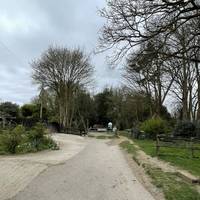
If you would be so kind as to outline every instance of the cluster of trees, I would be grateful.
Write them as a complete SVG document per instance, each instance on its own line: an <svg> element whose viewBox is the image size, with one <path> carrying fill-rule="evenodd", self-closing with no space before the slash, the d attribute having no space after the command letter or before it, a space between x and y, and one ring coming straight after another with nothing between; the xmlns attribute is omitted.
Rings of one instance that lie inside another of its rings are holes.
<svg viewBox="0 0 200 200"><path fill-rule="evenodd" d="M86 90L81 89L77 89L76 94L73 98L74 106L74 112L71 127L85 129L92 127L96 124L100 125L105 126L111 121L120 129L130 128L134 126L134 122L143 121L151 117L154 112L156 105L152 99L152 105L149 104L149 97L145 93L133 92L124 87L122 88L106 88L101 92L93 96ZM55 94L47 89L43 89L42 102L41 99L41 94L37 97L29 104L25 104L21 107L16 104L10 103L12 102L7 102L0 104L0 112L6 114L4 115L8 117L12 117L12 121L17 123L21 123L26 126L31 126L38 122L38 121L47 122L48 124L59 125L60 119L59 106L57 102ZM170 114L166 111L168 110L163 105L161 114L163 118L168 119L170 118ZM42 108L42 116L41 113L41 106Z"/></svg>
<svg viewBox="0 0 200 200"><path fill-rule="evenodd" d="M14 123L18 123L20 122L25 123L28 121L33 121L38 122L40 119L40 104L37 103L33 101L29 104L24 104L24 105L20 107L20 106L14 103L10 102L2 102L0 105L0 116L3 121L4 117L9 122ZM46 120L48 115L47 110L46 108L43 108L44 117L43 120Z"/></svg>
<svg viewBox="0 0 200 200"><path fill-rule="evenodd" d="M81 127L85 129L95 124L101 124L106 125L110 120L120 128L127 128L132 127L134 121L143 121L153 116L159 116L169 119L170 115L164 105L168 99L173 99L176 103L176 116L184 120L200 120L200 5L199 0L129 0L107 0L107 6L100 11L100 15L107 20L101 31L100 42L100 51L114 48L112 59L113 62L118 61L125 57L126 63L124 77L126 81L126 86L122 88L107 88L101 93L91 96L87 91L87 87L92 81L92 76L94 69L91 63L90 58L85 52L79 49L72 49L56 47L51 47L32 63L33 74L33 78L40 88L40 95L29 105L25 105L20 108L16 105L12 105L11 111L4 105L4 111L0 108L1 113L6 112L13 116L21 115L25 118L36 118L39 120L47 120L50 122L57 122L62 129L74 127Z"/></svg>
<svg viewBox="0 0 200 200"><path fill-rule="evenodd" d="M187 120L200 120L200 30L200 2L197 0L189 0L185 1L179 0L175 1L171 0L153 0L149 1L143 0L139 1L135 0L109 0L106 7L100 11L102 17L106 18L107 21L103 28L100 38L100 46L102 51L113 47L118 49L112 57L115 61L125 57L127 61L124 76L129 87L137 91L144 92L149 99L149 104L152 108L154 103L156 104L155 115L161 116L162 107L168 98L175 99L177 110L177 115L180 119Z"/></svg>
<svg viewBox="0 0 200 200"><path fill-rule="evenodd" d="M134 92L125 87L120 88L107 88L102 92L94 96L94 106L96 109L96 122L105 125L110 121L112 122L120 129L132 128L138 122L144 121L152 116L156 108L156 103L152 100L151 106L149 103L149 97L145 93L141 92ZM166 107L162 106L161 111L161 116L165 119L170 119L171 117L168 112Z"/></svg>

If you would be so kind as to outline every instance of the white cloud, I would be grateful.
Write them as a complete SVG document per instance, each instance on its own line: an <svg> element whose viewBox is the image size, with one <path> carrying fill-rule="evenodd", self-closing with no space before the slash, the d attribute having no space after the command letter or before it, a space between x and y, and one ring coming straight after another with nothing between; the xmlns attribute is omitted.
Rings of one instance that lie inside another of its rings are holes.
<svg viewBox="0 0 200 200"><path fill-rule="evenodd" d="M21 0L18 1L8 0L2 2L0 9L0 71L0 99L22 103L28 102L33 97L37 94L36 86L32 84L31 76L31 68L29 64L33 59L39 57L43 51L47 49L49 45L54 44L69 47L77 47L79 46L85 48L88 52L92 52L97 45L98 31L101 27L103 23L102 19L97 14L97 7L103 7L104 3L104 0L58 0L60 1L52 0ZM96 69L95 79L97 84L96 86L98 91L106 85L116 85L119 83L120 73L116 70L112 71L108 70L104 55L96 55L93 59Z"/></svg>

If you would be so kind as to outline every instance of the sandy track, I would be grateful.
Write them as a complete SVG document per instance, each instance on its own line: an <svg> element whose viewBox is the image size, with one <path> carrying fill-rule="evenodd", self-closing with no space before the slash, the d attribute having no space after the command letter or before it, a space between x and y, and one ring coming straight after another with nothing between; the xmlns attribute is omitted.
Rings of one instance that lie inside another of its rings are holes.
<svg viewBox="0 0 200 200"><path fill-rule="evenodd" d="M86 139L88 144L85 149L64 164L50 167L36 178L21 192L17 196L12 199L15 200L85 200L151 200L155 199L151 195L140 183L133 174L122 153L117 145L112 146L105 143L107 142L94 139Z"/></svg>
<svg viewBox="0 0 200 200"><path fill-rule="evenodd" d="M10 198L14 196L20 191L24 189L30 182L49 166L60 164L64 163L67 160L71 158L78 153L83 150L86 145L85 139L81 137L68 135L59 134L52 137L59 143L61 149L58 151L45 151L33 154L29 154L17 156L0 156L0 200L4 200Z"/></svg>

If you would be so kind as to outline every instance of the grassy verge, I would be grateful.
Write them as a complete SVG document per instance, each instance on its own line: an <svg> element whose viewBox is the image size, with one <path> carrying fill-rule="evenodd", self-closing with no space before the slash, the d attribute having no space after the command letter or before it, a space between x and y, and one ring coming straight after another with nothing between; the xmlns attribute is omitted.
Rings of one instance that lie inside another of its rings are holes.
<svg viewBox="0 0 200 200"><path fill-rule="evenodd" d="M132 154L132 157L135 162L139 165L140 165L140 162L137 158L137 148L132 144L128 141L124 141L120 143L120 147L124 149L130 154Z"/></svg>
<svg viewBox="0 0 200 200"><path fill-rule="evenodd" d="M191 153L189 150L185 149L173 148L161 147L160 150L159 155L159 159L169 162L173 165L177 166L185 170L186 170L195 175L200 176L200 152L195 152L195 156L198 156L193 158L191 157ZM148 140L134 140L135 143L145 152L149 155L153 157L156 156L155 143L154 141Z"/></svg>
<svg viewBox="0 0 200 200"><path fill-rule="evenodd" d="M186 182L175 173L170 173L164 172L160 169L152 168L148 166L142 165L145 169L145 171L149 176L151 179L153 184L162 191L164 195L166 200L200 200L200 195L196 189L192 184ZM139 166L140 164L139 158L137 158L137 148L129 141L125 141L120 144L120 147L124 149L133 156L133 158L136 162ZM143 144L146 148L146 146L143 140L142 146ZM152 149L148 147L146 150L150 150ZM152 142L151 145L152 147Z"/></svg>
<svg viewBox="0 0 200 200"><path fill-rule="evenodd" d="M111 139L118 138L118 137L114 135L112 136L108 136L100 135L102 136L97 136L96 139Z"/></svg>
<svg viewBox="0 0 200 200"><path fill-rule="evenodd" d="M93 135L88 135L88 137L99 139L111 139L118 138L118 136L112 135L108 136L110 135L101 135L97 136Z"/></svg>
<svg viewBox="0 0 200 200"><path fill-rule="evenodd" d="M194 187L193 185L185 182L174 173L170 173L164 172L160 169L147 168L146 171L147 174L151 177L152 181L153 184L157 187L161 189L166 199L167 200L200 200L200 195Z"/></svg>
<svg viewBox="0 0 200 200"><path fill-rule="evenodd" d="M174 148L161 147L159 153L159 159L166 161L170 163L175 166L177 166L183 169L188 171L194 175L199 176L200 176L200 152L196 151L195 152L195 157L193 158L192 159L190 150L186 149ZM156 155L156 148L155 141L151 140L138 140L134 139L133 141L147 154L153 157L157 156ZM127 137L129 136L125 133L123 132L120 134L122 134Z"/></svg>
<svg viewBox="0 0 200 200"><path fill-rule="evenodd" d="M124 141L120 143L120 147L121 147L127 151L128 153L136 155L137 151L136 147L128 141Z"/></svg>

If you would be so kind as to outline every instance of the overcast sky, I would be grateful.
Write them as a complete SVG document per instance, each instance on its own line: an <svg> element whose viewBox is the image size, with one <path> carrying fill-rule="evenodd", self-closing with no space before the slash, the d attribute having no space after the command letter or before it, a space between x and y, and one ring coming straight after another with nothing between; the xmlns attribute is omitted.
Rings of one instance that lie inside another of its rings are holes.
<svg viewBox="0 0 200 200"><path fill-rule="evenodd" d="M98 33L104 22L103 19L98 16L97 12L98 8L102 8L105 4L105 0L32 0L20 0L16 1L10 0L1 1L0 13L0 70L0 97L1 101L11 101L21 104L29 102L38 92L36 86L32 84L31 75L31 69L30 64L33 59L37 58L51 45L59 45L69 47L79 47L83 48L89 53L93 51L97 45ZM96 82L95 91L98 91L107 86L120 84L120 71L116 69L114 70L109 69L105 59L106 54L93 56L92 61L96 69L95 78Z"/></svg>

